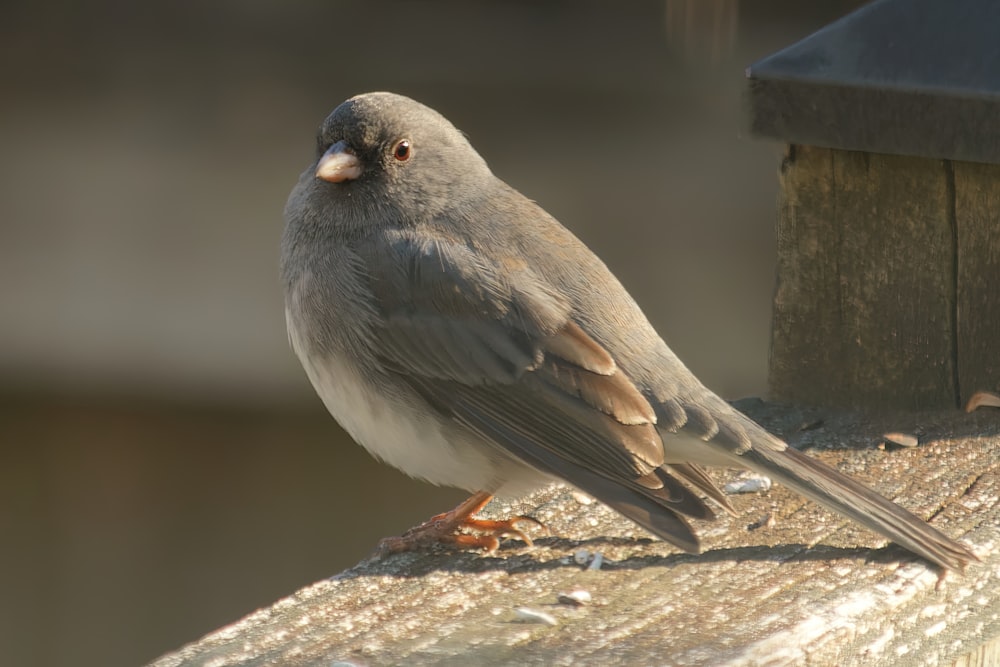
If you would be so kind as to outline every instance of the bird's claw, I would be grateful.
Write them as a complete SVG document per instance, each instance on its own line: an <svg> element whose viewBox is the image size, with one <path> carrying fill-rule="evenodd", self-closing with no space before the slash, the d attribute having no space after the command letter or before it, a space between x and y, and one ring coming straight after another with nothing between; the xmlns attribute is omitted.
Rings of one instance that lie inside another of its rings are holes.
<svg viewBox="0 0 1000 667"><path fill-rule="evenodd" d="M486 494L477 494L453 510L435 516L399 536L381 539L372 556L377 559L392 554L415 550L438 544L445 544L464 549L481 549L491 555L498 550L501 537L515 537L523 541L529 547L533 546L533 541L517 524L530 523L543 529L546 535L550 534L548 527L540 521L530 516L517 516L507 520L478 519L471 516L489 502L490 496Z"/></svg>

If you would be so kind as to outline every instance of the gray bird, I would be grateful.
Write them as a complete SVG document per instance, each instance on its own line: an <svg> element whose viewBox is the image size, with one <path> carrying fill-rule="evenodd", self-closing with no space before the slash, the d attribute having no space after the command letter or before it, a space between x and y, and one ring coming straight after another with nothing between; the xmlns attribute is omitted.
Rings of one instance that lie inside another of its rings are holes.
<svg viewBox="0 0 1000 667"><path fill-rule="evenodd" d="M287 203L280 257L290 342L323 402L342 427L374 456L419 479L476 492L471 499L422 529L478 525L471 517L493 494L520 495L554 479L565 480L685 552L699 552L699 541L686 518L711 519L714 511L684 481L731 512L731 506L701 466L741 467L765 474L824 506L866 526L943 568L958 568L977 558L971 551L906 510L846 476L793 449L703 386L665 344L626 290L598 257L547 212L496 177L463 135L439 113L407 97L383 92L355 96L337 107L321 125L315 160L302 174ZM478 527L518 533L511 522L479 522Z"/></svg>

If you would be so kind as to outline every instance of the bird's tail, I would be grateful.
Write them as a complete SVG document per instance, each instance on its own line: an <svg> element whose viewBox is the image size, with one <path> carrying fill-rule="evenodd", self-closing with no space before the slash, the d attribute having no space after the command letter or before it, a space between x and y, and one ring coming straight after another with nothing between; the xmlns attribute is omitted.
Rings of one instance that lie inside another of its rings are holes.
<svg viewBox="0 0 1000 667"><path fill-rule="evenodd" d="M968 548L949 537L912 513L838 471L790 447L780 449L755 447L740 454L741 462L747 467L766 475L810 499L875 531L928 560L948 569L958 569L978 558Z"/></svg>

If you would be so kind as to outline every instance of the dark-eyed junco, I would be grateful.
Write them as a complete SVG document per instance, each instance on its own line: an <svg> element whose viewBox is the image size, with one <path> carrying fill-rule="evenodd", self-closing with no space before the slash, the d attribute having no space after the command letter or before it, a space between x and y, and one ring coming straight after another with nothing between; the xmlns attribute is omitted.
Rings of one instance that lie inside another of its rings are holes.
<svg viewBox="0 0 1000 667"><path fill-rule="evenodd" d="M433 525L476 523L470 516L493 494L518 495L554 479L564 479L665 540L694 553L700 545L686 518L711 519L714 512L688 485L732 510L702 466L744 467L768 475L805 496L872 529L945 569L960 567L976 557L969 549L865 486L791 448L704 387L662 341L633 299L598 257L554 218L495 176L463 135L439 113L404 96L383 92L355 96L337 107L320 128L316 155L288 199L281 255L290 342L326 407L350 435L374 455L417 478L478 493ZM504 521L497 532L515 529Z"/></svg>

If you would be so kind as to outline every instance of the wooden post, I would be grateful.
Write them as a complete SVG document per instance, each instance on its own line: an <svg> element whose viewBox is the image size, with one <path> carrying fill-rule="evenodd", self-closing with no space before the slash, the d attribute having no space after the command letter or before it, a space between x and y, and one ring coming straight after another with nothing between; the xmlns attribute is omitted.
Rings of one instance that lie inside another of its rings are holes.
<svg viewBox="0 0 1000 667"><path fill-rule="evenodd" d="M961 406L975 391L1000 389L1000 165L1000 43L994 27L1000 25L1000 4L986 0L881 0L861 9L808 38L753 65L748 69L751 128L756 135L785 140L789 145L781 172L777 230L778 272L774 303L769 385L773 399L852 407L920 409Z"/></svg>

